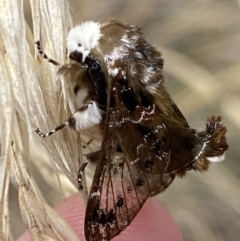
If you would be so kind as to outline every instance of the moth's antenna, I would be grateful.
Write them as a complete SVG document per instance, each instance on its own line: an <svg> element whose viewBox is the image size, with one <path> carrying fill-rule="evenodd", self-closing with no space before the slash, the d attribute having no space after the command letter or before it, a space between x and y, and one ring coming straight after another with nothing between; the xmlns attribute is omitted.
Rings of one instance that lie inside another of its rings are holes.
<svg viewBox="0 0 240 241"><path fill-rule="evenodd" d="M69 125L69 121L66 121L66 122L60 125L51 131L46 133L42 133L38 127L35 131L39 136L43 138L46 137L47 137L53 134Z"/></svg>
<svg viewBox="0 0 240 241"><path fill-rule="evenodd" d="M49 62L57 66L61 65L56 61L48 57L43 51L40 44L40 41L36 41L35 43L36 43L39 54L41 54L43 58L47 60Z"/></svg>

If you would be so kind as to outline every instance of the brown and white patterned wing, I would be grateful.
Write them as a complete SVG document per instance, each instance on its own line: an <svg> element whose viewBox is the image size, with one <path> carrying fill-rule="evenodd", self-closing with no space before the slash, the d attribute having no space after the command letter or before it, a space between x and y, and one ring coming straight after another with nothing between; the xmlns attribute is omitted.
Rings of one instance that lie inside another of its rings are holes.
<svg viewBox="0 0 240 241"><path fill-rule="evenodd" d="M146 107L140 104L132 105L134 98L131 88L121 85L116 81L112 88L108 92L112 96L108 96L108 106L106 116L106 121L103 141L101 150L91 155L91 159L98 159L98 162L93 180L86 211L85 222L85 236L88 241L110 240L128 226L137 214L148 197L157 192L171 181L167 180L164 184L162 176L170 160L166 131L165 127L157 110L154 103L149 103ZM128 106L129 99L131 102Z"/></svg>
<svg viewBox="0 0 240 241"><path fill-rule="evenodd" d="M114 132L107 130L112 133L110 138L105 141L105 148L101 151L98 163L88 201L85 220L85 236L88 241L106 240L110 240L128 226L139 211L148 197L153 193L155 189L161 181L162 174L167 164L167 156L161 156L162 160L160 161L160 156L154 156L150 161L149 157L153 156L148 146L144 141L144 138L132 123L124 123L119 127L115 127ZM123 133L123 129L129 131L129 136L126 137Z"/></svg>

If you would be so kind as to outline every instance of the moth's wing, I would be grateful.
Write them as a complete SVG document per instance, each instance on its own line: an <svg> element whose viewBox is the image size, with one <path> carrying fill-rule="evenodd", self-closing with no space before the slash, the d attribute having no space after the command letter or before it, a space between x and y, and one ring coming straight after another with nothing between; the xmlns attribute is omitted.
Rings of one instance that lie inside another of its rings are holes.
<svg viewBox="0 0 240 241"><path fill-rule="evenodd" d="M171 155L169 164L164 173L169 173L174 172L184 167L189 165L190 163L194 161L195 155L195 148L198 143L198 138L195 130L190 128L184 116L181 112L177 106L172 100L170 96L163 86L160 86L157 93L154 95L156 105L159 110L159 113L162 117L163 121L166 126L169 143L169 147L171 151Z"/></svg>
<svg viewBox="0 0 240 241"><path fill-rule="evenodd" d="M130 123L123 123L122 126L115 128L114 132L106 142L105 150L100 153L100 159L98 163L89 197L86 211L85 226L85 233L87 240L91 241L96 240L110 240L128 226L137 214L148 197L154 193L158 183L161 183L161 177L167 162L166 157L162 157L162 164L157 157L153 157L151 161L155 167L152 173L148 170L149 160L149 156L153 156L151 152L145 144L142 135L134 129L134 125ZM127 138L123 132L123 127L125 131L129 131Z"/></svg>
<svg viewBox="0 0 240 241"><path fill-rule="evenodd" d="M176 116L181 120L182 124L188 128L190 128L190 127L186 119L178 107L175 103L176 102L172 102L171 107Z"/></svg>
<svg viewBox="0 0 240 241"><path fill-rule="evenodd" d="M106 119L107 120L103 143L100 152L95 154L99 155L98 162L92 184L86 210L85 223L85 236L88 241L106 240L110 240L128 226L137 214L148 197L163 189L174 179L162 180L162 175L169 161L169 154L167 144L161 137L165 137L164 128L160 122L157 130L151 128L152 119L160 118L155 111L155 106L153 103L149 108L139 107L134 111L130 112L126 109L124 103L117 103L120 100L117 92L114 96L110 97L115 100L111 102L113 106L108 108ZM161 146L161 151L155 148ZM158 143L160 139L163 143ZM119 108L120 104L124 105Z"/></svg>

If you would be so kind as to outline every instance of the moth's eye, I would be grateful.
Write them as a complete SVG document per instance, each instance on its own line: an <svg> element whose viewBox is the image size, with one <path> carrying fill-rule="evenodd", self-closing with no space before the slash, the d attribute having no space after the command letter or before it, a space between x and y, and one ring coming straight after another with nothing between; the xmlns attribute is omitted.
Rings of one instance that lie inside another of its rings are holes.
<svg viewBox="0 0 240 241"><path fill-rule="evenodd" d="M78 47L81 47L82 46L81 43L78 43Z"/></svg>

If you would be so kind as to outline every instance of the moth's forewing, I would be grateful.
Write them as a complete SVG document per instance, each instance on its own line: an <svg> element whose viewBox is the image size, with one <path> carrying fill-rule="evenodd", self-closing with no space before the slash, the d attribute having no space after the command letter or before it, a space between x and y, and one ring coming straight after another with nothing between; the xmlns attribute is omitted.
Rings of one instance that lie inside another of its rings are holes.
<svg viewBox="0 0 240 241"><path fill-rule="evenodd" d="M194 159L194 149L197 144L196 131L190 128L184 116L176 105L171 98L169 94L163 86L159 86L158 91L154 94L154 98L156 106L160 115L165 126L169 145L169 150L171 150L170 159L168 166L165 171L165 173L172 173L180 169L185 166L189 165Z"/></svg>
<svg viewBox="0 0 240 241"><path fill-rule="evenodd" d="M175 177L162 178L162 175L169 161L168 142L164 139L166 136L164 125L161 126L161 121L154 104L147 107L140 106L130 113L121 101L120 92L116 91L111 97L111 103L108 105L106 117L106 128L101 150L98 154L99 158L92 185L86 210L85 225L85 233L86 239L90 241L101 240L110 240L128 226L137 214L148 197L155 193L165 189ZM158 121L158 125L154 126L154 120ZM115 89L119 87L116 84Z"/></svg>
<svg viewBox="0 0 240 241"><path fill-rule="evenodd" d="M120 140L121 127L117 127L116 134L113 134L109 140L107 140L105 148L105 154L99 161L91 189L87 206L85 224L85 233L87 240L110 240L128 226L139 211L146 200L151 194L161 179L161 174L166 164L162 166L158 166L154 174L148 173L148 169L144 170L144 164L141 159L138 159L136 153L127 151L125 152L126 145L123 145L124 140ZM138 152L142 159L149 157L149 152L146 151L147 147L143 144ZM135 144L133 140L135 138L129 138L133 145ZM155 166L157 161L153 159L154 164Z"/></svg>

